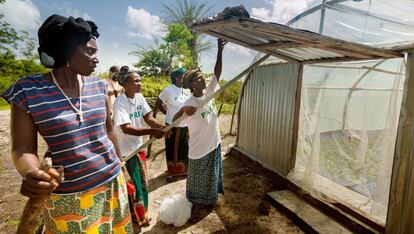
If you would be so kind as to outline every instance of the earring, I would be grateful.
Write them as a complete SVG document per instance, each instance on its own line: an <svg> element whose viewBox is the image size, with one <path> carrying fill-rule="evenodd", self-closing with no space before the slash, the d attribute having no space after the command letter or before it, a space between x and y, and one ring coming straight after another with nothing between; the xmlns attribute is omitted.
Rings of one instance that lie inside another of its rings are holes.
<svg viewBox="0 0 414 234"><path fill-rule="evenodd" d="M67 61L66 66L66 67L70 67L70 65L69 61Z"/></svg>

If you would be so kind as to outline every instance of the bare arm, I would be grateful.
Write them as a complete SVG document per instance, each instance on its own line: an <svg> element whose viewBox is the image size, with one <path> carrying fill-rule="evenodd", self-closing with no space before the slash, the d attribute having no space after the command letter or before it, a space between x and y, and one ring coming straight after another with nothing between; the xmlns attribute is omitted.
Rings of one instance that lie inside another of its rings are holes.
<svg viewBox="0 0 414 234"><path fill-rule="evenodd" d="M219 81L222 71L222 54L224 46L227 42L222 39L219 38L217 41L218 43L218 48L216 62L214 70L214 73L217 79L217 81Z"/></svg>
<svg viewBox="0 0 414 234"><path fill-rule="evenodd" d="M123 161L121 153L117 139L112 122L110 114L107 114L106 121L106 126L108 138L113 142L115 149L117 155L120 160ZM106 102L106 107L107 113L110 113L109 105L109 101L107 97Z"/></svg>
<svg viewBox="0 0 414 234"><path fill-rule="evenodd" d="M37 153L37 130L30 115L18 107L14 104L11 105L11 132L12 154L13 162L17 170L23 178L23 182L21 186L21 193L32 198L39 198L52 192L59 184L51 179L59 180L59 173L53 168L46 172L39 170L39 161Z"/></svg>
<svg viewBox="0 0 414 234"><path fill-rule="evenodd" d="M157 99L153 113L153 117L155 118L158 112L159 109L165 116L166 112L166 111L163 105L162 104L162 100L159 98L157 98Z"/></svg>
<svg viewBox="0 0 414 234"><path fill-rule="evenodd" d="M189 116L193 115L196 112L197 108L193 106L185 106L183 107L174 115L173 120L174 121L178 119L185 113Z"/></svg>
<svg viewBox="0 0 414 234"><path fill-rule="evenodd" d="M149 113L144 116L144 121L153 128L164 128L165 126L165 125L159 122Z"/></svg>

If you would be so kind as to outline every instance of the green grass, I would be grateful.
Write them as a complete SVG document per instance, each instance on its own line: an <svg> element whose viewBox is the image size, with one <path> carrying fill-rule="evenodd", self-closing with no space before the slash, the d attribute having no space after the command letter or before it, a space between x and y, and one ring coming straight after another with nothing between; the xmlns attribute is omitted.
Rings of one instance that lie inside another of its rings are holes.
<svg viewBox="0 0 414 234"><path fill-rule="evenodd" d="M20 220L11 219L11 220L8 221L8 222L11 226L16 227L19 225L20 221Z"/></svg>
<svg viewBox="0 0 414 234"><path fill-rule="evenodd" d="M10 105L2 98L0 98L0 110L6 110L10 109Z"/></svg>
<svg viewBox="0 0 414 234"><path fill-rule="evenodd" d="M221 114L227 115L231 115L233 112L234 104L232 104L224 103L221 110L220 114L223 115ZM221 104L221 102L216 101L217 112L218 111L219 111Z"/></svg>
<svg viewBox="0 0 414 234"><path fill-rule="evenodd" d="M321 140L320 165L328 175L329 175L340 180L351 182L357 184L365 184L371 182L375 182L379 172L380 164L383 159L384 155L381 155L381 149L382 145L380 139L380 132L376 131L370 131L368 134L368 149L364 157L359 162L355 155L358 151L360 142L358 140L346 135L346 132L340 133L325 133L326 136ZM339 151L337 147L338 142L343 148L343 151ZM337 134L335 139L333 136Z"/></svg>

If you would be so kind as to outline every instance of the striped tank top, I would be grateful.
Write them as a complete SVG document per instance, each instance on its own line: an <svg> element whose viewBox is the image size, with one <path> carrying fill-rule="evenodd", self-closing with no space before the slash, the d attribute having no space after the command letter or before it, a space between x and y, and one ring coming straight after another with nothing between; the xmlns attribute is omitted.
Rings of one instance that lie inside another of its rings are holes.
<svg viewBox="0 0 414 234"><path fill-rule="evenodd" d="M13 103L30 114L40 134L46 142L51 153L53 165L63 165L65 180L53 193L58 194L66 194L84 191L109 182L119 174L121 169L119 160L116 154L114 146L107 136L106 127L106 112L107 84L98 78L92 77L84 77L84 84L81 92L82 96L82 109L84 121L80 123L78 115L54 83L50 81L42 75L36 75L19 79L16 83L7 89L1 96L6 99L9 103ZM71 98L70 100L79 110L79 98Z"/></svg>

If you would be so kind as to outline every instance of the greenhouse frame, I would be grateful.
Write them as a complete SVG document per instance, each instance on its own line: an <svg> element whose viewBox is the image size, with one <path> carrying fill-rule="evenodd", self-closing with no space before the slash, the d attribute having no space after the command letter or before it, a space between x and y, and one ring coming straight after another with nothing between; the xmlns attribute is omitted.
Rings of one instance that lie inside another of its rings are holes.
<svg viewBox="0 0 414 234"><path fill-rule="evenodd" d="M373 232L400 233L411 233L413 228L410 224L414 217L414 180L414 112L414 17L412 13L414 2L398 0L393 2L383 0L369 1L324 0L313 2L307 10L291 20L287 26L251 18L207 19L197 22L192 26L195 30L254 50L272 57L253 69L244 80L241 95L238 100L237 140L234 149L260 163L299 189L302 194L308 194L324 203L353 216L360 222L368 225Z"/></svg>

